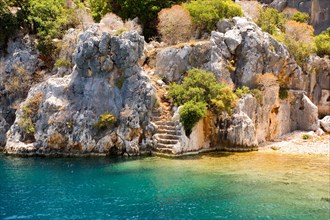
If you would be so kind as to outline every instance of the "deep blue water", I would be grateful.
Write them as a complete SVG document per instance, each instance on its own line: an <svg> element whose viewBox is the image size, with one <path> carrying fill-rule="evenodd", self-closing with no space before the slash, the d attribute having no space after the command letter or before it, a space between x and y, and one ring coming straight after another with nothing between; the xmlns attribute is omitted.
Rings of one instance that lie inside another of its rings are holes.
<svg viewBox="0 0 330 220"><path fill-rule="evenodd" d="M276 154L258 153L230 154L214 153L201 156L188 157L181 159L170 159L154 157L133 159L95 158L25 158L11 157L0 155L0 219L318 219L330 219L330 203L323 198L330 198L330 182L329 157L293 156Z"/></svg>

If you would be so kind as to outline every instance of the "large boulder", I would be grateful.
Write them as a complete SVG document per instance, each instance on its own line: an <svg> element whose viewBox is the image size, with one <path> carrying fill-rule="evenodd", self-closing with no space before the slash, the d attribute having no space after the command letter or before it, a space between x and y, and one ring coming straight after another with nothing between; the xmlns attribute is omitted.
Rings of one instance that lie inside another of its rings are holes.
<svg viewBox="0 0 330 220"><path fill-rule="evenodd" d="M330 132L330 116L328 115L329 116L325 116L321 121L320 119L320 124L324 131L326 132Z"/></svg>
<svg viewBox="0 0 330 220"><path fill-rule="evenodd" d="M308 95L318 108L320 115L330 115L330 59L326 57L322 58L315 56L311 56L304 65L304 71L308 74L310 78L309 82Z"/></svg>
<svg viewBox="0 0 330 220"><path fill-rule="evenodd" d="M155 102L155 92L148 78L137 63L143 52L144 39L136 32L128 32L119 37L105 32L101 33L98 26L94 25L79 36L79 40L75 55L76 67L71 74L63 77L53 77L31 89L28 97L16 114L16 119L7 136L6 152L16 154L98 154L139 154L147 149L153 132L148 126L152 109ZM27 137L21 122L27 118L23 106L28 106L36 96L41 97L37 107L37 111L30 117L35 128L35 132ZM110 113L118 120L102 129L96 126L102 114Z"/></svg>

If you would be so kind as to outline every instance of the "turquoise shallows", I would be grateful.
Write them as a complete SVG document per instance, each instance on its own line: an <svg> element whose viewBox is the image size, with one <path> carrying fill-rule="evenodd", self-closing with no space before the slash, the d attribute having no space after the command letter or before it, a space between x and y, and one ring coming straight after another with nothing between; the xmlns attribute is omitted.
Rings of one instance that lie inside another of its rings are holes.
<svg viewBox="0 0 330 220"><path fill-rule="evenodd" d="M330 202L326 201L330 196L330 173L329 157L323 156L299 156L252 152L254 153L214 153L177 159L150 157L135 159L94 158L24 158L0 156L0 219L235 219L314 219L321 220L330 218Z"/></svg>

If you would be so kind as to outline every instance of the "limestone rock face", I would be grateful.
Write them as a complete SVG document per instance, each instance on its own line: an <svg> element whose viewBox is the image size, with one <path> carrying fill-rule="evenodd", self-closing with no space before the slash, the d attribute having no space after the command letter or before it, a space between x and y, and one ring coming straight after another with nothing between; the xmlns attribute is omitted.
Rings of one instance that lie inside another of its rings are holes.
<svg viewBox="0 0 330 220"><path fill-rule="evenodd" d="M7 54L2 61L4 62L5 67L4 71L9 74L15 66L21 66L25 68L30 74L34 73L37 68L39 62L38 58L39 54L35 47L34 43L34 39L28 35L23 36L25 37L19 38L20 37L13 39L9 40L7 50Z"/></svg>
<svg viewBox="0 0 330 220"><path fill-rule="evenodd" d="M0 148L4 147L6 143L6 133L7 131L9 126L8 125L4 118L0 116Z"/></svg>
<svg viewBox="0 0 330 220"><path fill-rule="evenodd" d="M240 112L233 115L230 119L225 121L226 127L222 128L220 126L220 131L221 141L219 141L223 143L225 150L246 151L247 150L256 149L258 145L256 134L256 130L253 122L244 112Z"/></svg>
<svg viewBox="0 0 330 220"><path fill-rule="evenodd" d="M304 66L304 71L310 76L309 85L308 95L318 108L320 115L330 115L330 59L325 57L326 58L321 58L317 56L311 56L308 60Z"/></svg>
<svg viewBox="0 0 330 220"><path fill-rule="evenodd" d="M28 97L16 114L16 119L7 136L7 143L5 149L6 153L27 154L110 154L128 154L135 155L147 150L153 130L148 127L151 111L155 102L155 92L148 78L137 63L143 51L144 39L136 32L127 32L120 37L112 36L105 32L101 33L98 26L95 25L79 36L79 40L75 55L76 66L71 74L57 78L53 77L31 89ZM32 119L35 129L34 134L27 138L20 124L25 117L22 107L30 102L38 94L42 94L42 98ZM97 129L96 124L103 113L112 113L118 121L111 124L104 129Z"/></svg>
<svg viewBox="0 0 330 220"><path fill-rule="evenodd" d="M234 17L232 22L224 20L218 23L219 32L212 31L209 42L203 42L196 45L188 45L181 48L169 47L158 52L156 58L156 69L155 73L161 77L165 77L169 81L180 81L186 71L194 67L213 72L219 80L227 83L233 85L233 83L238 86L247 85L245 86L255 87L255 78L256 74L272 73L286 84L288 88L304 90L308 87L308 75L304 73L294 60L285 46L274 39L268 34L261 31L260 27L244 18L238 17Z"/></svg>
<svg viewBox="0 0 330 220"><path fill-rule="evenodd" d="M302 95L302 97L300 100L300 104L298 101L298 109L296 109L297 115L297 120L296 118L297 124L297 129L300 130L307 130L307 131L311 130L315 131L319 128L318 113L318 109L311 101L306 95Z"/></svg>
<svg viewBox="0 0 330 220"><path fill-rule="evenodd" d="M34 38L28 35L23 36L22 34L18 34L16 38L13 38L8 41L6 53L0 52L0 146L4 146L6 141L6 133L13 122L15 118L15 108L21 100L26 98L26 94L30 86L31 86L29 82L22 82L22 79L30 79L41 64L41 62L38 58L40 53L35 48Z"/></svg>
<svg viewBox="0 0 330 220"><path fill-rule="evenodd" d="M330 115L326 116L321 120L320 121L321 126L325 132L330 132L330 116L328 116Z"/></svg>
<svg viewBox="0 0 330 220"><path fill-rule="evenodd" d="M274 0L271 4L270 2L270 7L274 8L279 11L281 12L282 11L286 8L288 4L288 0Z"/></svg>
<svg viewBox="0 0 330 220"><path fill-rule="evenodd" d="M261 31L260 27L244 18L234 17L232 21L224 20L218 22L217 27L219 32L213 31L208 42L201 43L197 46L191 45L180 47L169 47L158 52L156 58L156 74L167 79L167 82L180 82L186 71L194 67L213 72L218 80L234 87L247 86L251 88L260 88L262 95L258 99L250 94L241 98L233 116L223 118L216 116L211 120L207 129L212 131L212 135L207 136L195 135L188 140L195 140L193 146L203 146L199 143L210 141L209 146L216 146L223 149L249 150L256 149L257 145L265 141L272 140L297 129L304 130L317 130L318 126L317 117L317 109L304 93L310 86L310 74L299 67L284 45L278 42L268 34ZM279 82L284 85L291 95L283 100L279 98L280 86ZM195 128L202 134L205 129L200 123Z"/></svg>

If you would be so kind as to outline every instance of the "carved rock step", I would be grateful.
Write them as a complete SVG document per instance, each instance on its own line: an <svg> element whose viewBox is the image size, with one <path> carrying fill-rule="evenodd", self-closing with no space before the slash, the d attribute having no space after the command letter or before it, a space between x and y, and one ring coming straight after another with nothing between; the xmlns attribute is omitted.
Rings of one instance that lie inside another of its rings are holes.
<svg viewBox="0 0 330 220"><path fill-rule="evenodd" d="M160 129L156 132L159 134L164 134L177 135L181 135L181 131L174 130L164 129Z"/></svg>
<svg viewBox="0 0 330 220"><path fill-rule="evenodd" d="M175 145L171 144L169 144L157 143L156 148L157 149L162 148L166 148L170 149L174 148Z"/></svg>
<svg viewBox="0 0 330 220"><path fill-rule="evenodd" d="M179 141L178 140L166 139L165 139L157 139L157 142L161 144L175 144Z"/></svg>
<svg viewBox="0 0 330 220"><path fill-rule="evenodd" d="M178 125L178 122L166 121L156 121L156 123L155 121L156 125L161 125L174 126Z"/></svg>
<svg viewBox="0 0 330 220"><path fill-rule="evenodd" d="M178 130L174 124L174 126L168 125L164 125L160 124L162 125L158 125L158 129L174 130Z"/></svg>
<svg viewBox="0 0 330 220"><path fill-rule="evenodd" d="M165 139L176 140L180 140L180 136L178 135L164 134L156 134L156 138L159 139Z"/></svg>
<svg viewBox="0 0 330 220"><path fill-rule="evenodd" d="M154 150L156 151L155 152L166 154L175 154L175 151L171 148L158 148Z"/></svg>

